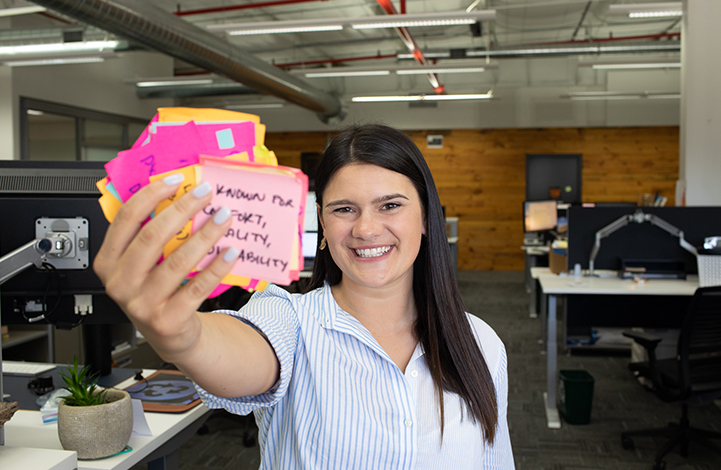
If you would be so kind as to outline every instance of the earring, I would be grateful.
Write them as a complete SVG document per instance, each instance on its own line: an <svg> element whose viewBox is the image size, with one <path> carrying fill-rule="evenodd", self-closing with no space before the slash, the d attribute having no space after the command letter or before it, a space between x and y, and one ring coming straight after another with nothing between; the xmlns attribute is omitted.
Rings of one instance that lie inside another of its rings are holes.
<svg viewBox="0 0 721 470"><path fill-rule="evenodd" d="M327 245L326 239L324 236L321 240L320 247L319 245L319 250L321 250L321 251L325 249Z"/></svg>

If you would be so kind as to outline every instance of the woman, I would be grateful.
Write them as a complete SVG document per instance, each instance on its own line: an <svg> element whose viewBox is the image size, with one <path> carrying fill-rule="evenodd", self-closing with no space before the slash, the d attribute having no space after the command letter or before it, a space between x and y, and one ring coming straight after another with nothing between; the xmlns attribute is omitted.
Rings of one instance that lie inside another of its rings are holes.
<svg viewBox="0 0 721 470"><path fill-rule="evenodd" d="M108 291L165 360L173 363L195 381L206 405L240 414L256 411L263 468L514 468L506 419L507 378L505 349L495 333L481 320L465 313L450 259L441 207L431 174L417 147L402 133L386 126L369 125L346 129L327 147L316 177L317 212L323 233L309 292L294 295L272 285L237 312L198 313L193 310L229 270L236 253L229 249L180 290L175 287L227 228L229 215L224 209L160 265L154 266L164 243L210 198L201 185L141 229L141 224L159 201L173 192L179 182L171 180L149 186L127 203L112 225L94 264Z"/></svg>

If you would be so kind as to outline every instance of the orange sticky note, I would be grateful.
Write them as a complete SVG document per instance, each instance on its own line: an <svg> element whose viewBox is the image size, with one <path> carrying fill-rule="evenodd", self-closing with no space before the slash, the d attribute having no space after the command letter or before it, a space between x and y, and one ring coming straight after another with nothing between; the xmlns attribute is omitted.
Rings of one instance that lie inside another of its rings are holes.
<svg viewBox="0 0 721 470"><path fill-rule="evenodd" d="M107 178L104 178L97 182L96 186L103 195L98 199L102 210L107 220L112 223L116 214L122 205L122 202L118 199L106 189Z"/></svg>
<svg viewBox="0 0 721 470"><path fill-rule="evenodd" d="M158 175L155 175L150 178L151 182L165 177L171 174L180 173L184 175L183 181L174 195L158 204L155 210L155 215L160 213L181 196L192 190L196 185L196 172L199 165L192 165ZM193 223L191 218L185 225L165 246L163 252L164 257L168 256L192 235Z"/></svg>

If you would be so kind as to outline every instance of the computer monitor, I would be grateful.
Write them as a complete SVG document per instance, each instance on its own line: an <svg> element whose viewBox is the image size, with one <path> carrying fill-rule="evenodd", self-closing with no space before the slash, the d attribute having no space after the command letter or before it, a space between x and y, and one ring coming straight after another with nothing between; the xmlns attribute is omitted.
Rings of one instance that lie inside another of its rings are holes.
<svg viewBox="0 0 721 470"><path fill-rule="evenodd" d="M315 192L313 191L308 191L307 195L305 216L304 217L304 232L318 232L318 223Z"/></svg>
<svg viewBox="0 0 721 470"><path fill-rule="evenodd" d="M548 201L525 201L523 206L524 218L524 231L528 233L531 232L537 232L551 230L555 229L558 223L558 216L557 201L550 200Z"/></svg>
<svg viewBox="0 0 721 470"><path fill-rule="evenodd" d="M109 225L98 202L100 193L94 184L105 176L103 162L57 161L26 161L0 161L0 257L5 255L49 233L58 234L68 240L68 253L58 258L48 259L53 268L41 269L30 266L6 281L0 288L0 309L2 313L2 324L50 323L59 328L69 329L82 324L85 350L85 362L91 364L93 370L106 374L110 371L111 338L109 325L129 321L118 305L105 294L104 287L92 268L92 262L103 240ZM78 307L82 310L88 298L78 296L91 296L92 312L84 315L75 312ZM44 320L33 321L44 315Z"/></svg>
<svg viewBox="0 0 721 470"><path fill-rule="evenodd" d="M573 204L580 204L582 200L582 155L578 154L526 154L526 201L540 201L552 199Z"/></svg>

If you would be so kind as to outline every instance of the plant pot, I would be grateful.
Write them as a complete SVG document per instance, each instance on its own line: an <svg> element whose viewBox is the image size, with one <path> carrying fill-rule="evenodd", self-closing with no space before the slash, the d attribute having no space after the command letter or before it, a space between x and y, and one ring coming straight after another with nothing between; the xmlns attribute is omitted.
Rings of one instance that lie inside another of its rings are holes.
<svg viewBox="0 0 721 470"><path fill-rule="evenodd" d="M130 438L133 426L133 410L130 396L126 391L109 389L106 396L108 401L106 404L91 406L70 406L65 404L65 400L61 400L58 409L58 436L63 448L67 450L77 451L77 459L93 459L105 457L118 453L124 449Z"/></svg>

